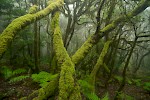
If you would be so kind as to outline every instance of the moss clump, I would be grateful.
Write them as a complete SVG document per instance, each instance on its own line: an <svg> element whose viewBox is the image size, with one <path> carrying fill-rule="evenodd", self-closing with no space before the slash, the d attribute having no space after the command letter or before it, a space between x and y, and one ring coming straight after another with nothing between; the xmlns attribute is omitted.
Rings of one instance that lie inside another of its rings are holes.
<svg viewBox="0 0 150 100"><path fill-rule="evenodd" d="M29 10L29 14L33 14L37 12L38 8L38 6L37 5L33 5Z"/></svg>

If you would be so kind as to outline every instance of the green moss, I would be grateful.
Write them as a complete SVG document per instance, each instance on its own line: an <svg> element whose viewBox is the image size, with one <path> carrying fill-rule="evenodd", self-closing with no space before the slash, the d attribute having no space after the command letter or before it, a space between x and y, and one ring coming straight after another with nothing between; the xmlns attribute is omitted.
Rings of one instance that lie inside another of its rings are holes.
<svg viewBox="0 0 150 100"><path fill-rule="evenodd" d="M37 5L33 5L29 10L29 14L33 14L37 12L38 8L38 6Z"/></svg>
<svg viewBox="0 0 150 100"><path fill-rule="evenodd" d="M97 61L97 62L92 71L89 78L89 83L93 86L92 90L94 93L95 89L95 79L98 71L101 65L102 67L103 63L103 60L105 56L106 55L109 48L109 46L111 42L112 41L107 41L104 45L103 49Z"/></svg>
<svg viewBox="0 0 150 100"><path fill-rule="evenodd" d="M74 91L76 84L75 86L74 78L75 70L74 65L65 48L63 42L61 32L59 25L59 12L55 12L55 13L52 18L52 22L51 27L53 35L53 43L56 56L57 59L59 64L61 65L61 69L59 81L59 93L58 100L68 100L68 97L69 99L71 95L76 95L74 94L73 93L73 89ZM80 91L77 96L76 94L77 97L80 97ZM79 98L78 100L80 100Z"/></svg>
<svg viewBox="0 0 150 100"><path fill-rule="evenodd" d="M53 2L50 4L44 9L34 14L27 14L18 18L17 18L11 22L8 26L2 33L1 35L0 33L0 56L6 51L7 47L7 46L12 40L17 33L17 32L21 30L25 27L37 20L39 20L47 15L55 9L56 9L62 6L63 4L63 0L55 0L57 1Z"/></svg>
<svg viewBox="0 0 150 100"><path fill-rule="evenodd" d="M105 33L109 32L114 29L115 25L114 21L113 23L110 24L105 27L101 30L100 29L100 33Z"/></svg>
<svg viewBox="0 0 150 100"><path fill-rule="evenodd" d="M46 87L39 89L38 100L47 100L48 97L54 95L54 94L58 89L58 77L56 78L49 83Z"/></svg>
<svg viewBox="0 0 150 100"><path fill-rule="evenodd" d="M70 96L69 100L82 100L82 98L80 94L80 88L78 84L74 87L74 89L71 95Z"/></svg>
<svg viewBox="0 0 150 100"><path fill-rule="evenodd" d="M23 97L18 100L27 100L27 97Z"/></svg>
<svg viewBox="0 0 150 100"><path fill-rule="evenodd" d="M21 98L20 100L47 100L48 98L49 97L55 95L56 91L58 91L58 80L59 78L57 74L57 77L48 83L48 85L43 88L39 88L41 89L35 91L26 97Z"/></svg>
<svg viewBox="0 0 150 100"><path fill-rule="evenodd" d="M81 49L78 49L76 53L72 56L72 60L75 65L79 63L85 56L88 52L93 46L95 41L94 41L92 37L88 38L88 40L79 48Z"/></svg>
<svg viewBox="0 0 150 100"><path fill-rule="evenodd" d="M102 29L101 29L99 33L100 37L103 37L104 35L109 33L111 31L115 29L121 22L128 21L128 19L133 17L145 10L149 5L150 7L150 1L148 0L143 0L139 3L140 5L131 12L126 15L128 16L121 16L115 20L113 21L111 21L113 22L107 25L107 26ZM85 56L91 48L92 46L93 48L94 44L95 44L99 41L94 42L94 38L91 37L93 37L97 34L93 34L92 36L88 38L88 39L77 51L72 57L72 62L73 60L74 64L78 64ZM100 39L102 38L98 38Z"/></svg>

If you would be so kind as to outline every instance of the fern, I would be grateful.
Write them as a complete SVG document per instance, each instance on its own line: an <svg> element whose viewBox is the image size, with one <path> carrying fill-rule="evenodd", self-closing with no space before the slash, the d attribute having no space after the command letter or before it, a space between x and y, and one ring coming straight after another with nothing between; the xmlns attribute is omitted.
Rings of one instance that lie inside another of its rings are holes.
<svg viewBox="0 0 150 100"><path fill-rule="evenodd" d="M146 91L150 92L150 82L145 82L143 86L143 87Z"/></svg>
<svg viewBox="0 0 150 100"><path fill-rule="evenodd" d="M48 83L48 82L57 77L57 74L53 75L50 73L42 71L43 72L41 72L38 74L32 74L32 77L33 81L37 82L37 84L38 82L41 87L45 87Z"/></svg>
<svg viewBox="0 0 150 100"><path fill-rule="evenodd" d="M105 95L101 100L109 100L109 97L107 92Z"/></svg>
<svg viewBox="0 0 150 100"><path fill-rule="evenodd" d="M119 94L118 99L121 100L134 100L134 98L133 97L126 94L122 92L120 93Z"/></svg>
<svg viewBox="0 0 150 100"><path fill-rule="evenodd" d="M22 76L24 75L16 77L10 79L9 83L14 83L22 81L26 79L27 78L29 78L29 76L27 75Z"/></svg>
<svg viewBox="0 0 150 100"><path fill-rule="evenodd" d="M94 93L89 93L87 96L89 100L100 100L100 98Z"/></svg>
<svg viewBox="0 0 150 100"><path fill-rule="evenodd" d="M12 71L9 67L5 66L2 66L0 69L0 74L1 72L3 76L6 80L11 77L13 72Z"/></svg>
<svg viewBox="0 0 150 100"><path fill-rule="evenodd" d="M28 70L24 69L18 68L20 69L17 69L13 71L13 75L16 75L21 74L27 72L27 71Z"/></svg>
<svg viewBox="0 0 150 100"><path fill-rule="evenodd" d="M16 75L23 74L28 71L25 69L20 68L15 70L13 70L6 66L4 66L0 69L2 70L0 71L6 80L10 80L7 82L11 83L15 83L23 80L29 77L28 75L24 75L18 76Z"/></svg>
<svg viewBox="0 0 150 100"><path fill-rule="evenodd" d="M119 82L120 82L124 79L120 76L115 75L114 78Z"/></svg>
<svg viewBox="0 0 150 100"><path fill-rule="evenodd" d="M132 79L133 83L137 86L141 86L141 79Z"/></svg>
<svg viewBox="0 0 150 100"><path fill-rule="evenodd" d="M94 93L90 91L92 87L86 80L78 80L79 85L80 83L81 89L81 90L83 94L87 99L92 100L100 100L100 98Z"/></svg>

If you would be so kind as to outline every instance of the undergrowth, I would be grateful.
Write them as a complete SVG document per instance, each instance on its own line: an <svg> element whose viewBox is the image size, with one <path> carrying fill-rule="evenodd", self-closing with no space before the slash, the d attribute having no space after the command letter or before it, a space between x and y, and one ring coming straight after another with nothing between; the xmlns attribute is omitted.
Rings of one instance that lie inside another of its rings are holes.
<svg viewBox="0 0 150 100"><path fill-rule="evenodd" d="M28 75L22 75L24 74L28 71L27 70L22 68L19 68L15 70L13 70L7 66L3 66L0 68L0 72L7 82L8 81L10 83L15 83L25 80L26 78L30 78L29 77Z"/></svg>
<svg viewBox="0 0 150 100"><path fill-rule="evenodd" d="M42 71L38 74L32 74L32 77L33 81L39 83L39 84L41 87L45 87L48 83L49 82L53 79L57 77L57 74L53 75L50 73L43 71Z"/></svg>

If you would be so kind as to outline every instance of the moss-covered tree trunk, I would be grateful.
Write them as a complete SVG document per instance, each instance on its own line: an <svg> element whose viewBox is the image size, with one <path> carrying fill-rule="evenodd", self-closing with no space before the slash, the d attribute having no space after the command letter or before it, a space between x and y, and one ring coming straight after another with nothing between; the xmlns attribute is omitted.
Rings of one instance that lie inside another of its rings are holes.
<svg viewBox="0 0 150 100"><path fill-rule="evenodd" d="M36 13L30 13L15 19L15 20L12 21L2 33L1 35L0 33L0 56L2 56L2 55L7 49L8 44L9 44L17 33L17 32L21 30L30 24L36 21L41 19L46 16L50 13L55 9L61 7L63 4L63 0L56 0L52 2L46 7L46 8Z"/></svg>
<svg viewBox="0 0 150 100"><path fill-rule="evenodd" d="M65 48L63 43L61 31L59 25L59 12L55 12L52 18L51 27L52 30L54 31L53 36L53 41L54 49L56 56L56 58L61 67L59 82L59 91L58 100L81 100L81 97L79 87L75 80L75 68L74 64L71 60L71 59L68 54Z"/></svg>
<svg viewBox="0 0 150 100"><path fill-rule="evenodd" d="M56 29L53 31L55 32L55 36L56 40L59 40L60 38L60 41L56 41L56 44L54 41L55 46L55 50L57 55L57 58L60 63L62 63L61 68L59 83L59 90L60 88L59 95L59 99L63 99L66 100L71 99L75 99L80 100L80 96L79 89L74 80L75 79L74 74L74 64L78 64L85 56L89 51L100 39L111 31L115 29L121 22L127 21L128 18L131 18L135 16L143 11L150 5L150 1L148 0L141 0L140 4L139 5L136 9L129 13L125 16L118 17L117 19L113 21L105 27L99 31L99 34L93 34L72 57L72 62L67 53L66 52L66 50L60 45L63 45L60 33L61 33L60 30L59 26L54 28ZM14 37L16 33L22 29L35 21L39 20L44 17L48 15L52 11L57 8L61 7L63 4L63 0L55 0L55 1L49 4L45 9L38 12L34 14L27 14L16 19L12 21L12 22L0 35L0 57L7 49L7 47L10 42ZM43 98L38 100L43 100L48 98L50 95L54 94L54 93L57 88L58 80L52 80L46 88L42 88L37 92L38 96L38 98L42 97ZM62 44L57 45L57 42ZM77 91L79 93L74 93ZM58 50L61 49L60 51ZM60 57L61 59L58 58ZM38 92L41 91L43 92ZM57 51L56 49L57 47Z"/></svg>
<svg viewBox="0 0 150 100"><path fill-rule="evenodd" d="M114 20L109 24L105 27L100 30L99 33L100 34L94 34L85 41L85 42L77 51L72 57L72 62L73 60L74 64L78 64L85 56L95 44L97 44L102 37L107 35L117 27L120 23L124 22L133 17L144 11L146 8L150 6L150 1L148 0L141 0L141 2L139 2L139 6L134 9L134 10L126 14L128 15L124 16L126 15L122 15Z"/></svg>
<svg viewBox="0 0 150 100"><path fill-rule="evenodd" d="M89 82L92 86L92 89L91 89L94 93L95 91L95 80L97 73L99 70L100 66L104 65L103 64L103 62L105 55L106 55L109 48L109 46L111 42L112 41L107 41L104 45L103 49L97 61L97 62L92 71L89 78Z"/></svg>

